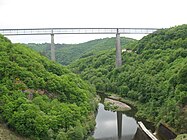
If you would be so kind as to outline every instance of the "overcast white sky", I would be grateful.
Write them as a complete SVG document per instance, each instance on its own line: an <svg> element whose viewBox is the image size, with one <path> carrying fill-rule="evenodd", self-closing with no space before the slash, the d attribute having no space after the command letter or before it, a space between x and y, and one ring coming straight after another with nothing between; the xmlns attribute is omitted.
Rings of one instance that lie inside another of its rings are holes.
<svg viewBox="0 0 187 140"><path fill-rule="evenodd" d="M43 27L49 28L84 27L119 27L123 28L134 27L146 27L165 28L177 25L187 24L187 0L0 0L0 28L38 28ZM55 43L77 43L86 41L91 39L107 37L106 35L59 35L55 37ZM45 42L50 42L50 36L19 36L15 37L8 37L14 42L34 42L38 43Z"/></svg>

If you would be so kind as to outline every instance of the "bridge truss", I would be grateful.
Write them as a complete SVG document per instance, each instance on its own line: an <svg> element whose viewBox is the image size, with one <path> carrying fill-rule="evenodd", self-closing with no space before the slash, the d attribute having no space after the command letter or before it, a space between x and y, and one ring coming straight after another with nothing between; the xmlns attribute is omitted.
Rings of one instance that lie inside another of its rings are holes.
<svg viewBox="0 0 187 140"><path fill-rule="evenodd" d="M6 36L19 35L41 35L58 34L117 34L115 33L124 34L149 34L154 32L160 29L156 28L31 28L29 29L0 29L0 34L2 34Z"/></svg>
<svg viewBox="0 0 187 140"><path fill-rule="evenodd" d="M0 34L2 34L6 36L10 36L25 35L51 35L51 60L55 61L55 52L54 35L57 34L116 34L116 67L120 67L122 64L121 51L120 38L120 34L150 34L160 29L156 28L29 28L25 29L0 29Z"/></svg>

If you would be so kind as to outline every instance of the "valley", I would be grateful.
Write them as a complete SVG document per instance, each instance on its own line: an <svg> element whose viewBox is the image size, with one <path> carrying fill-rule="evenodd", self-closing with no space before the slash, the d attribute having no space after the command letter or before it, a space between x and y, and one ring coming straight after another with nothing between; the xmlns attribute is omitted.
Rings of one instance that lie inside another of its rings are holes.
<svg viewBox="0 0 187 140"><path fill-rule="evenodd" d="M164 123L178 135L187 133L187 51L187 24L160 30L146 36L139 40L121 37L121 47L132 51L122 51L122 66L118 68L115 67L115 38L108 38L100 39L78 44L55 44L56 48L56 52L57 62L49 60L50 56L50 44L36 44L32 43L26 44L14 44L8 39L0 34L0 106L0 122L3 124L17 135L25 137L29 139L54 140L74 140L93 139L92 134L96 125L95 118L95 114L98 108L97 93L107 94L107 96L116 95L121 100L125 100L137 109L135 116L151 122L157 127L160 123ZM99 110L104 106L99 104Z"/></svg>

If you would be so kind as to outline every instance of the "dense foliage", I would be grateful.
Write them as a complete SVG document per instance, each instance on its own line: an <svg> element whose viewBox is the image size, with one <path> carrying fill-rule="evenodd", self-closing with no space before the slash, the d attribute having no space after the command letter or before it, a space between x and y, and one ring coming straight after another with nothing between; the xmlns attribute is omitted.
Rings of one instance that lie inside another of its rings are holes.
<svg viewBox="0 0 187 140"><path fill-rule="evenodd" d="M21 44L13 44L6 38L0 35L0 121L7 124L9 128L24 136L34 139L53 140L81 140L85 138L87 134L91 132L94 128L94 121L93 110L95 110L94 97L95 89L83 81L77 76L61 65L51 61Z"/></svg>
<svg viewBox="0 0 187 140"><path fill-rule="evenodd" d="M128 98L134 101L137 101L139 105L137 115L143 117L147 118L152 121L157 122L161 121L166 123L173 127L178 132L187 132L187 70L187 24L167 29L163 29L156 32L145 37L136 43L132 44L128 46L133 48L133 52L123 52L123 67L116 69L115 66L115 51L109 51L101 52L96 55L90 55L75 62L70 66L74 72L79 73L83 79L85 79L89 81L96 86L96 90L104 92L110 92L118 94L125 98Z"/></svg>
<svg viewBox="0 0 187 140"><path fill-rule="evenodd" d="M56 54L57 62L61 63L59 64L67 65L72 62L82 57L86 57L84 56L88 54L93 54L96 52L104 50L108 50L114 48L115 48L115 38L107 38L103 39L99 39L83 43L77 44L57 44L55 45L56 49ZM30 43L25 45L33 49L50 58L50 45L49 43L39 44ZM121 37L121 43L123 46L130 43L134 41L133 39Z"/></svg>

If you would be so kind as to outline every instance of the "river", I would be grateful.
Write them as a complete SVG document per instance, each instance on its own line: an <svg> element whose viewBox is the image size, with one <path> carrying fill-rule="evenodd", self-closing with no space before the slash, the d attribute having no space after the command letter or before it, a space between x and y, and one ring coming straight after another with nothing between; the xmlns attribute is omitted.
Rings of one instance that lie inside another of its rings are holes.
<svg viewBox="0 0 187 140"><path fill-rule="evenodd" d="M138 125L137 124L136 120L132 117L128 116L123 112L116 112L108 111L104 109L104 105L101 103L99 103L98 108L98 112L96 118L96 127L93 136L96 140L124 140L122 139L128 140L132 140L134 135L135 135L137 128Z"/></svg>

